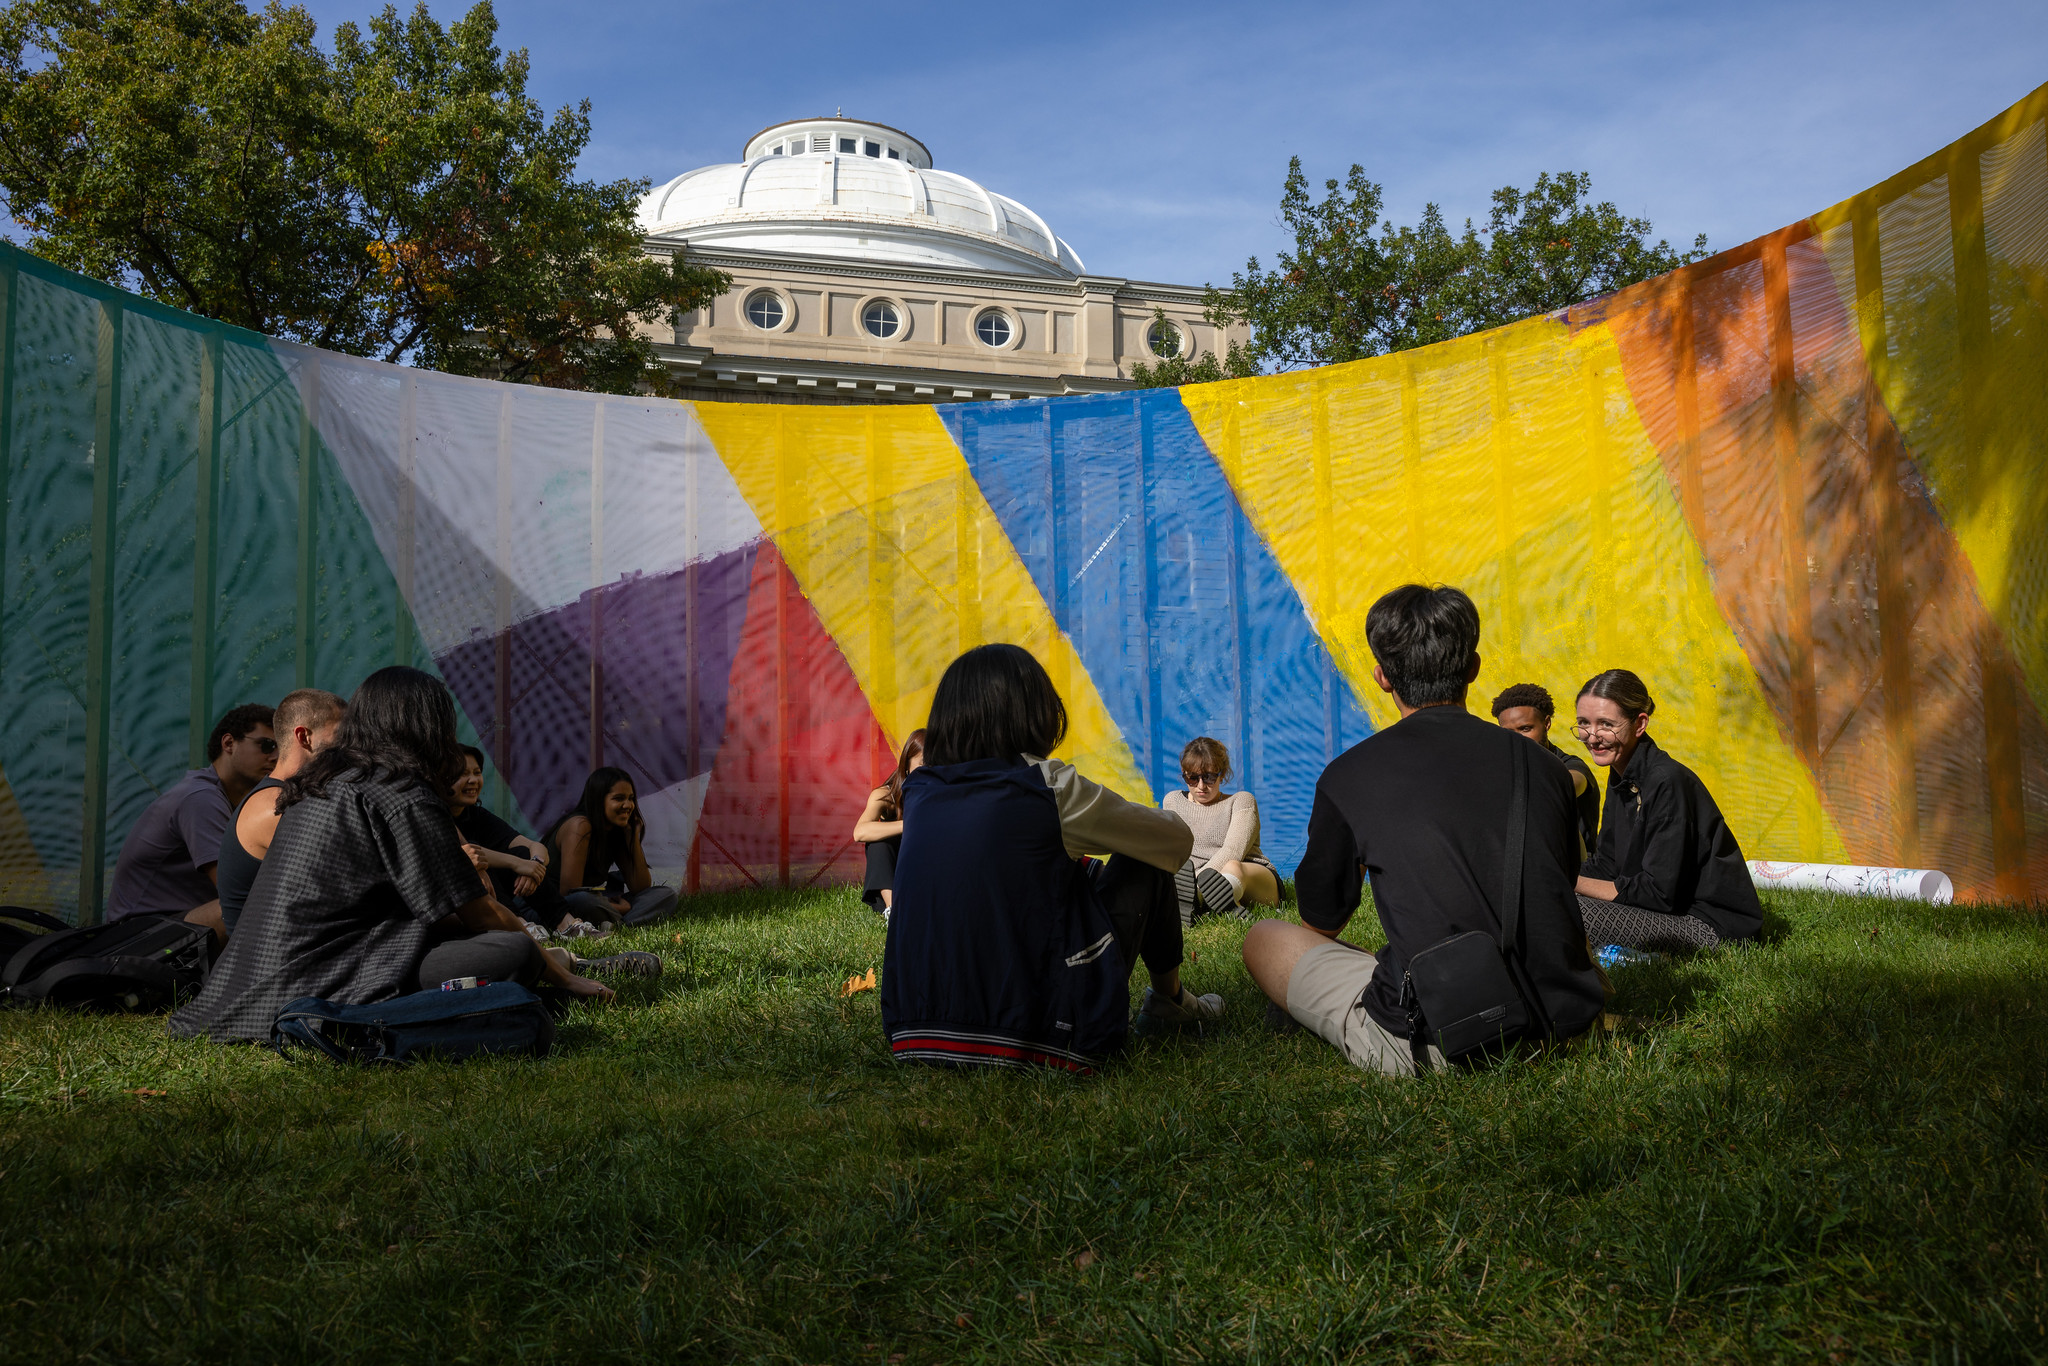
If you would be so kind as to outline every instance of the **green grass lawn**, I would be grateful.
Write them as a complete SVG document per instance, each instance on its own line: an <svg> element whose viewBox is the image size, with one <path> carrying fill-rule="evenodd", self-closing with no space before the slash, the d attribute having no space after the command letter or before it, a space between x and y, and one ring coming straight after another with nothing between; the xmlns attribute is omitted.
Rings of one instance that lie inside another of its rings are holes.
<svg viewBox="0 0 2048 1366"><path fill-rule="evenodd" d="M160 1019L0 1012L0 1361L759 1361L763 1362L1621 1360L2025 1361L2048 1356L2042 1241L2048 1234L2048 930L2038 912L1772 895L1770 944L1618 974L1618 1029L1558 1057L1418 1081L1362 1076L1310 1035L1273 1036L1237 952L1242 925L1208 922L1191 934L1190 985L1227 996L1230 1018L1209 1036L1144 1044L1102 1077L943 1073L890 1062L874 993L838 997L847 975L880 965L883 930L847 890L701 897L671 924L625 937L668 958L669 972L567 1022L550 1059L368 1072L165 1038Z"/></svg>

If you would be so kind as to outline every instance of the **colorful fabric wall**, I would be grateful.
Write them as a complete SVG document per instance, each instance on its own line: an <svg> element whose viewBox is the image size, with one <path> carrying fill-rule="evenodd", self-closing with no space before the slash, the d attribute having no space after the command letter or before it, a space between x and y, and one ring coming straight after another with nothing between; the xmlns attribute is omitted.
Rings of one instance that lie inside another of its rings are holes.
<svg viewBox="0 0 2048 1366"><path fill-rule="evenodd" d="M1485 617L1480 698L1513 681L1542 682L1562 703L1598 668L1629 666L1651 683L1662 743L1705 777L1751 857L1940 867L1966 898L2048 893L2048 86L1987 125L1861 196L1709 261L1581 307L1427 349L1327 369L1184 389L933 408L724 405L600 397L466 380L306 350L212 325L0 250L0 468L6 512L0 583L0 899L94 916L127 826L198 754L217 712L308 684L343 691L391 661L439 671L492 762L487 801L532 829L559 816L600 761L635 773L662 875L695 888L855 877L851 824L953 656L982 641L1017 641L1043 658L1071 707L1067 757L1132 798L1154 802L1176 782L1179 747L1197 733L1223 738L1264 812L1266 849L1286 869L1297 860L1320 765L1395 715L1372 679L1362 619L1379 593L1413 579L1462 585Z"/></svg>

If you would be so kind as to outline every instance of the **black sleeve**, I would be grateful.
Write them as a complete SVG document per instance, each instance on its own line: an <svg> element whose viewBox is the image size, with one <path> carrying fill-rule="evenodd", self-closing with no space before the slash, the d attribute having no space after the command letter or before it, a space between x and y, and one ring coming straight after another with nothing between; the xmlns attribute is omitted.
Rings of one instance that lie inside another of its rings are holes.
<svg viewBox="0 0 2048 1366"><path fill-rule="evenodd" d="M1305 854L1295 873L1298 908L1303 924L1331 933L1341 932L1360 904L1363 882L1356 842L1350 825L1319 785L1313 802Z"/></svg>
<svg viewBox="0 0 2048 1366"><path fill-rule="evenodd" d="M1611 881L1617 877L1618 862L1613 847L1619 835L1619 824L1615 819L1614 805L1620 796L1610 784L1608 798L1603 807L1598 836L1598 845L1581 864L1578 875L1586 878Z"/></svg>
<svg viewBox="0 0 2048 1366"><path fill-rule="evenodd" d="M511 853L514 849L513 841L519 836L516 829L487 809L479 804L468 808L457 823L458 830L466 841L491 851L501 853Z"/></svg>

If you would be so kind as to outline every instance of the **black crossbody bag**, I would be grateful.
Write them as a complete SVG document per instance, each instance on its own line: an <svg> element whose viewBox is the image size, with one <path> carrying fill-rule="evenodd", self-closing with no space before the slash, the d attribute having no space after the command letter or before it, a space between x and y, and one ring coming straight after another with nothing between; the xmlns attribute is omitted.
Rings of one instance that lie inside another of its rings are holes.
<svg viewBox="0 0 2048 1366"><path fill-rule="evenodd" d="M1511 795L1503 868L1499 941L1479 929L1457 934L1416 954L1410 961L1403 990L1410 1003L1410 1042L1418 1073L1430 1070L1427 1048L1431 1042L1454 1064L1527 1035L1533 1018L1544 1015L1531 990L1525 993L1515 956L1521 912L1524 852L1529 796L1528 742L1518 736L1511 750Z"/></svg>

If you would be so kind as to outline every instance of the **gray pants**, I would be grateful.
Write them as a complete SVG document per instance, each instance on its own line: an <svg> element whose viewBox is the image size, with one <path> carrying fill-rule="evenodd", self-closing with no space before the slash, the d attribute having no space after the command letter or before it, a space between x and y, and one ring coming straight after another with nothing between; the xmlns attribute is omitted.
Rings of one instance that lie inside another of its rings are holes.
<svg viewBox="0 0 2048 1366"><path fill-rule="evenodd" d="M511 981L530 987L539 981L546 967L538 945L524 932L488 931L446 940L432 946L424 956L417 973L420 990L433 990L452 978L477 977L494 981Z"/></svg>
<svg viewBox="0 0 2048 1366"><path fill-rule="evenodd" d="M675 911L678 899L677 890L661 884L654 884L640 891L625 893L628 909L622 914L601 891L587 888L572 890L564 897L569 913L593 923L615 922L630 926L648 925L664 920Z"/></svg>
<svg viewBox="0 0 2048 1366"><path fill-rule="evenodd" d="M1717 948L1721 941L1715 927L1692 915L1668 914L1619 903L1604 901L1581 894L1578 898L1589 943L1597 947L1611 944L1644 951L1680 954Z"/></svg>

